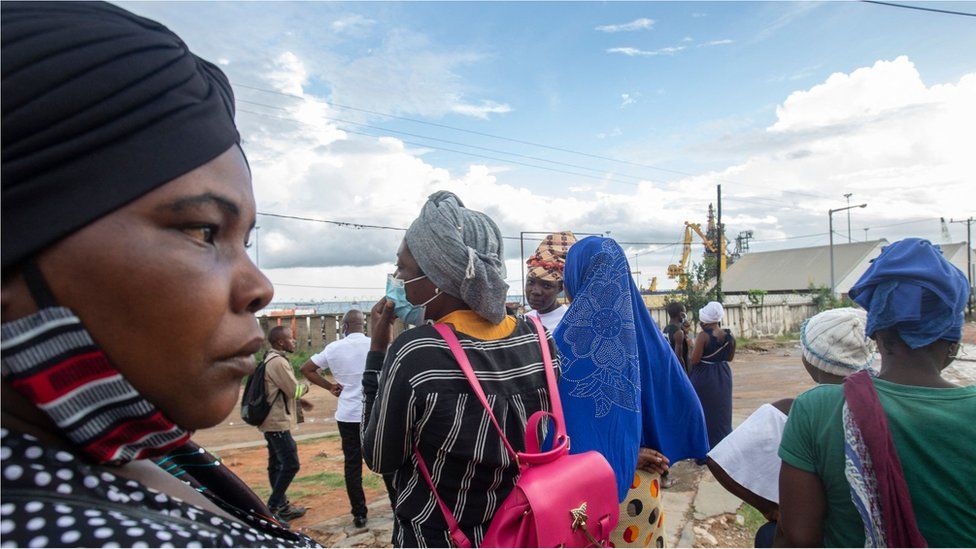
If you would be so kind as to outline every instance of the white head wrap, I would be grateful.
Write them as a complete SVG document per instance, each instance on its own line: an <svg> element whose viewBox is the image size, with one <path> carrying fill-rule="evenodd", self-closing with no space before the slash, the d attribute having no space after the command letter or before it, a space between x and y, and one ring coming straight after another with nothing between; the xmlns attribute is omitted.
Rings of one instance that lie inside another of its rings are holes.
<svg viewBox="0 0 976 549"><path fill-rule="evenodd" d="M720 303L713 301L706 304L703 308L699 309L699 319L701 323L720 323L724 318L724 308Z"/></svg>
<svg viewBox="0 0 976 549"><path fill-rule="evenodd" d="M853 308L840 308L825 311L803 322L800 331L800 337L803 357L809 364L822 371L835 375L846 376L861 370L870 368L875 358L875 344L865 333L867 318L865 311Z"/></svg>

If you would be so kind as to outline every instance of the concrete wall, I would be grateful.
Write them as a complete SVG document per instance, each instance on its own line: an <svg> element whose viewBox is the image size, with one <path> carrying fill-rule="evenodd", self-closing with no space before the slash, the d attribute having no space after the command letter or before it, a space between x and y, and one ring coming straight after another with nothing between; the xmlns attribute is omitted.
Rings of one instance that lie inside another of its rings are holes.
<svg viewBox="0 0 976 549"><path fill-rule="evenodd" d="M768 299L772 296L766 296L767 300L762 306L745 303L724 303L725 315L723 326L730 329L736 337L754 338L771 337L791 332L797 333L803 321L817 314L817 309L810 301L769 304ZM668 319L664 308L651 308L650 312L653 319L662 328L667 325Z"/></svg>

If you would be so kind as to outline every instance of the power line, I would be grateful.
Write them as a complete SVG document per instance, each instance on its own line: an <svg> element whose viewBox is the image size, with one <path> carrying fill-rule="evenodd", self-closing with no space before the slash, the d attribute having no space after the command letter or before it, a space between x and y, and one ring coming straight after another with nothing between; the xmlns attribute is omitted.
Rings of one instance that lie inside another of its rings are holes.
<svg viewBox="0 0 976 549"><path fill-rule="evenodd" d="M473 130L402 116L344 105L329 101L327 104L332 107L426 125L526 145L612 162L630 165L690 177L701 177L701 174L672 169L600 155L524 140ZM310 100L303 96L235 82L234 86L306 101ZM710 178L714 180L737 185L771 190L770 188L752 184L748 184L717 178ZM820 198L832 198L828 195L799 191L789 191L794 194ZM271 107L282 110L287 110L280 107Z"/></svg>
<svg viewBox="0 0 976 549"><path fill-rule="evenodd" d="M862 2L900 8L948 14L973 17L976 17L976 13L963 12L925 7L894 3L875 0L861 0Z"/></svg>
<svg viewBox="0 0 976 549"><path fill-rule="evenodd" d="M323 115L321 118L339 123L352 125L376 130L434 141L507 155L591 171L603 173L608 171L604 169L593 168L586 166L558 161L536 156L528 155L444 139L367 124ZM288 112L283 108L258 102L240 99L240 102ZM624 177L640 181L644 181L648 179L627 174L614 174L620 177ZM305 123L289 116L288 120L300 123ZM253 111L244 111L254 115Z"/></svg>
<svg viewBox="0 0 976 549"><path fill-rule="evenodd" d="M533 164L465 151L461 151L429 144L410 141L400 139L405 144L422 147L508 163L592 179L603 182L612 182L634 186L640 186L636 182L617 179L611 175L599 176ZM427 139L455 144L468 147L491 151L558 164L576 167L597 172L601 170L537 157L482 147L405 132L353 122L347 122L355 125ZM239 112L300 124L314 126L309 123L290 117L280 116L243 109L238 109ZM794 203L766 197L751 197L747 199L730 198L731 201L746 202L756 200L785 205L792 207ZM371 133L357 131L346 128L341 131L357 135L378 138L382 136ZM623 177L629 177L639 181L656 182L626 174L614 174ZM331 120L341 120L328 117L322 117ZM251 102L263 106L268 106L261 103Z"/></svg>
<svg viewBox="0 0 976 549"><path fill-rule="evenodd" d="M610 176L599 176L533 164L481 154L442 147L425 143L420 143L401 139L400 142L410 145L470 156L544 170L602 181L609 181L638 187L638 183L616 179ZM240 112L282 120L300 124L311 125L300 120L242 109L237 109ZM384 136L347 129L341 131L357 135L378 138Z"/></svg>
<svg viewBox="0 0 976 549"><path fill-rule="evenodd" d="M405 231L406 228L350 222L313 218L289 215L266 212L256 212L257 215L287 219L315 222L329 224L346 227L360 229L377 229L390 230Z"/></svg>
<svg viewBox="0 0 976 549"><path fill-rule="evenodd" d="M304 288L327 289L357 290L384 290L384 288L376 287L359 287L337 286L308 285L302 284L290 284L286 283L272 282L272 284L276 286L293 287Z"/></svg>

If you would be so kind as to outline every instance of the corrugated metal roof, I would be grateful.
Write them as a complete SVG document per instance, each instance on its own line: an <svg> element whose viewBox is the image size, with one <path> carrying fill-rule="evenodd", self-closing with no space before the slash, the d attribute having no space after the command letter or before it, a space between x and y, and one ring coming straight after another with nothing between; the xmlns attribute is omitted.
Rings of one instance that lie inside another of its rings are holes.
<svg viewBox="0 0 976 549"><path fill-rule="evenodd" d="M754 290L775 291L799 291L808 289L811 284L818 286L830 286L830 263L829 246L812 247L749 253L745 254L735 263L728 268L722 279L722 291L728 293ZM839 244L834 245L834 276L836 284L841 282L847 275L860 267L880 251L880 246L888 244L885 239L871 241Z"/></svg>

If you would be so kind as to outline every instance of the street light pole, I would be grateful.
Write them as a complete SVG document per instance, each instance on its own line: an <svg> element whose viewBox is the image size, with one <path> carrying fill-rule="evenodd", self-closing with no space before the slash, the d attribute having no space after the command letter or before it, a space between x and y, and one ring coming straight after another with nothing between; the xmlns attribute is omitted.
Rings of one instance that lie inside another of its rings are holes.
<svg viewBox="0 0 976 549"><path fill-rule="evenodd" d="M854 208L864 208L868 205L864 202L863 204L828 210L829 226L829 245L830 267L830 287L831 297L835 296L835 275L834 271L833 234L834 234L832 220L833 213L844 211L848 211Z"/></svg>
<svg viewBox="0 0 976 549"><path fill-rule="evenodd" d="M848 239L848 243L852 243L851 230L851 224L850 209L847 212L847 217ZM850 206L850 198L852 195L852 193L847 193L843 195L847 200L847 205Z"/></svg>

